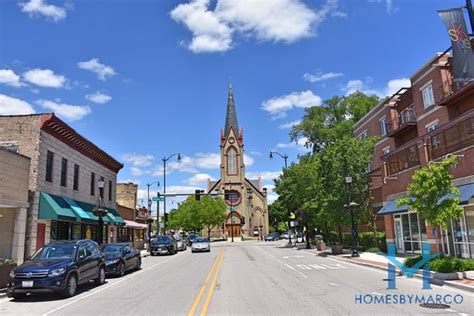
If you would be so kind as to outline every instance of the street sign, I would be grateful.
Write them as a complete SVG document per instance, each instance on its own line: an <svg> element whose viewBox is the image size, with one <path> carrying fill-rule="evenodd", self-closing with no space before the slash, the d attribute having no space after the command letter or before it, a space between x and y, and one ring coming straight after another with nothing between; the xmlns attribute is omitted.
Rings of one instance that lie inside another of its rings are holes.
<svg viewBox="0 0 474 316"><path fill-rule="evenodd" d="M164 197L152 197L152 201L156 202L157 201L164 201Z"/></svg>
<svg viewBox="0 0 474 316"><path fill-rule="evenodd" d="M231 212L235 211L237 209L234 207L230 207L228 210Z"/></svg>

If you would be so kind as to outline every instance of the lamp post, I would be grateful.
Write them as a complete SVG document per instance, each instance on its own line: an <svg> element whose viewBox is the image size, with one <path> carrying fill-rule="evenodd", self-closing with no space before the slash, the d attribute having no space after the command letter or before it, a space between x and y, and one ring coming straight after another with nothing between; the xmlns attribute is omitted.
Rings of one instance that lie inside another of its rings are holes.
<svg viewBox="0 0 474 316"><path fill-rule="evenodd" d="M164 226L163 231L165 234L166 230L166 165L167 161L176 156L179 163L181 160L181 158L180 153L175 153L166 158L166 156L162 158L163 164L163 190L164 198L163 196L164 204Z"/></svg>
<svg viewBox="0 0 474 316"><path fill-rule="evenodd" d="M358 257L360 256L357 251L357 232L355 226L354 214L354 210L359 206L356 202L352 202L352 180L353 180L351 176L346 176L345 180L348 186L349 202L348 204L344 205L344 208L349 209L351 214L351 225L352 247L352 253L351 257Z"/></svg>
<svg viewBox="0 0 474 316"><path fill-rule="evenodd" d="M148 203L147 216L147 224L148 222L147 231L148 241L148 245L150 245L151 235L151 225L153 222L152 218L151 217L151 211L152 201L150 198L150 188L153 184L157 184L157 187L161 186L159 181L153 181L155 182L148 183L147 186L147 199ZM157 211L157 220L159 215ZM159 203L159 201L156 202ZM151 220L151 221L149 220L150 218Z"/></svg>
<svg viewBox="0 0 474 316"><path fill-rule="evenodd" d="M285 166L285 170L287 169L287 165L288 155L286 154L282 154L278 152L274 151L270 151L269 158L269 159L273 159L273 154L277 154L279 156L284 159ZM288 245L292 245L291 236L291 227L290 210L288 210L288 239L289 237Z"/></svg>
<svg viewBox="0 0 474 316"><path fill-rule="evenodd" d="M248 228L248 232L249 236L253 237L252 226L252 220L253 214L252 210L253 206L251 202L252 202L253 196L253 192L251 188L247 188L248 207L249 224Z"/></svg>
<svg viewBox="0 0 474 316"><path fill-rule="evenodd" d="M96 206L93 210L93 214L99 218L98 223L98 243L100 246L103 242L103 217L107 215L107 210L103 208L102 202L103 204L104 188L105 182L103 177L100 177L97 182L97 183L99 190L99 195L98 206Z"/></svg>

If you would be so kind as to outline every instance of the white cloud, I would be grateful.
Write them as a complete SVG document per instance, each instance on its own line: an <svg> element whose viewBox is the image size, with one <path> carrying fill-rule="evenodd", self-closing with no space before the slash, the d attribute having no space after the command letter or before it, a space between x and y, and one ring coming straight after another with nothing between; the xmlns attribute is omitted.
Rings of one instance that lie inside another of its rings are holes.
<svg viewBox="0 0 474 316"><path fill-rule="evenodd" d="M81 69L87 70L95 73L98 75L98 79L104 81L109 77L110 77L117 74L116 73L114 69L110 66L105 65L100 63L99 59L97 58L94 58L90 59L92 60L79 62L77 65Z"/></svg>
<svg viewBox="0 0 474 316"><path fill-rule="evenodd" d="M98 91L94 93L86 95L85 98L90 101L96 103L100 104L104 104L110 101L113 98L110 96L105 94Z"/></svg>
<svg viewBox="0 0 474 316"><path fill-rule="evenodd" d="M68 104L55 102L41 99L36 101L36 103L47 109L54 111L58 115L63 118L70 121L74 121L79 120L92 112L89 106L72 105Z"/></svg>
<svg viewBox="0 0 474 316"><path fill-rule="evenodd" d="M194 0L187 3L177 5L170 13L171 17L178 23L182 23L191 31L193 36L191 41L185 44L190 50L196 53L207 52L223 52L232 48L235 33L248 38L253 37L260 41L266 41L292 43L302 38L313 36L318 26L325 20L327 15L337 8L337 0L329 0L317 11L313 10L299 0L276 0L270 1L238 0L218 0L214 9L210 8L211 0Z"/></svg>
<svg viewBox="0 0 474 316"><path fill-rule="evenodd" d="M257 151L250 151L249 153L252 155L256 156L260 156L263 154L261 152Z"/></svg>
<svg viewBox="0 0 474 316"><path fill-rule="evenodd" d="M267 194L267 200L268 204L272 204L274 202L278 199L278 195L276 194Z"/></svg>
<svg viewBox="0 0 474 316"><path fill-rule="evenodd" d="M42 87L59 88L63 86L66 82L66 78L62 75L56 74L50 69L42 69L36 68L23 73L23 79L29 82Z"/></svg>
<svg viewBox="0 0 474 316"><path fill-rule="evenodd" d="M259 172L248 172L246 173L246 177L250 179L257 179L260 177L262 181L271 180L272 180L279 177L281 173L281 171L261 171Z"/></svg>
<svg viewBox="0 0 474 316"><path fill-rule="evenodd" d="M399 9L393 5L393 4L392 0L369 0L370 4L371 3L385 4L385 9L386 13L390 15L394 13L398 12Z"/></svg>
<svg viewBox="0 0 474 316"><path fill-rule="evenodd" d="M123 161L127 163L131 163L134 166L146 167L151 165L154 158L154 156L147 154L127 153L122 156Z"/></svg>
<svg viewBox="0 0 474 316"><path fill-rule="evenodd" d="M134 166L133 165L130 169L131 174L134 176L140 176L144 174L143 170L142 170L139 168Z"/></svg>
<svg viewBox="0 0 474 316"><path fill-rule="evenodd" d="M343 73L329 72L327 73L318 73L314 74L306 73L303 75L304 80L314 83L314 82L318 82L332 79L337 78L343 76Z"/></svg>
<svg viewBox="0 0 474 316"><path fill-rule="evenodd" d="M306 137L302 137L295 142L285 143L278 143L275 148L281 148L296 149L304 151L309 151L310 149L306 147L308 140Z"/></svg>
<svg viewBox="0 0 474 316"><path fill-rule="evenodd" d="M12 70L8 69L0 69L0 83L3 84L15 87L20 87L23 85L20 80L20 76L14 73Z"/></svg>
<svg viewBox="0 0 474 316"><path fill-rule="evenodd" d="M254 164L254 159L250 156L246 154L244 154L244 163L246 167L251 166Z"/></svg>
<svg viewBox="0 0 474 316"><path fill-rule="evenodd" d="M345 95L349 95L358 91L362 92L368 95L376 95L383 98L384 97L389 96L393 94L403 87L410 87L411 85L410 79L406 78L400 78L398 79L393 79L388 81L386 86L381 89L377 89L371 88L368 82L359 79L353 80L348 81L346 85L341 89L345 94Z"/></svg>
<svg viewBox="0 0 474 316"><path fill-rule="evenodd" d="M22 100L5 95L1 94L0 95L0 115L12 115L31 114L35 113L35 112L32 106L28 103Z"/></svg>
<svg viewBox="0 0 474 316"><path fill-rule="evenodd" d="M331 15L332 17L347 18L348 14L345 12L337 10L333 11L332 10Z"/></svg>
<svg viewBox="0 0 474 316"><path fill-rule="evenodd" d="M318 106L322 104L322 100L319 96L315 95L309 90L305 91L299 92L294 92L290 94L278 97L267 100L262 103L262 109L270 113L273 119L286 117L286 112L294 108L307 108L313 106Z"/></svg>
<svg viewBox="0 0 474 316"><path fill-rule="evenodd" d="M25 2L19 3L22 11L26 13L31 17L42 15L55 22L57 22L65 18L67 14L65 8L60 7L50 4L46 3L46 1L42 0L30 0L29 2Z"/></svg>
<svg viewBox="0 0 474 316"><path fill-rule="evenodd" d="M208 174L202 173L198 173L200 174L196 174L192 177L184 180L184 182L188 184L193 186L197 186L200 184L206 185L208 180L213 180L215 179Z"/></svg>
<svg viewBox="0 0 474 316"><path fill-rule="evenodd" d="M281 129L290 129L295 125L297 125L301 123L301 120L297 120L289 122L279 125L280 130Z"/></svg>

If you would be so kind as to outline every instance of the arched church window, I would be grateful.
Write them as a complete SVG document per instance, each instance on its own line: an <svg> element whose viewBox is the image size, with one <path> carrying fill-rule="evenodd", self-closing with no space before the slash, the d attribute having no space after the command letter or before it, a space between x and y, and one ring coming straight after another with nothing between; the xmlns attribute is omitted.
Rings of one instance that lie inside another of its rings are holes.
<svg viewBox="0 0 474 316"><path fill-rule="evenodd" d="M227 156L227 160L228 174L237 174L237 151L234 149L236 148L231 147L228 151Z"/></svg>

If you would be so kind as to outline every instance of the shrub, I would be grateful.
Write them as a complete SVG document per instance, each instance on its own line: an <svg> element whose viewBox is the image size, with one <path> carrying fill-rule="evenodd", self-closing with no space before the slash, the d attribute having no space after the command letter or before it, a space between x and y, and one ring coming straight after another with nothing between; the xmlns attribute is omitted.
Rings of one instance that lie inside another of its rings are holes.
<svg viewBox="0 0 474 316"><path fill-rule="evenodd" d="M415 257L411 257L407 258L405 262L405 266L410 267L414 266L417 262L421 261L423 257L421 256L417 256Z"/></svg>
<svg viewBox="0 0 474 316"><path fill-rule="evenodd" d="M14 261L11 259L4 258L0 258L0 266L5 266L7 265L14 264Z"/></svg>
<svg viewBox="0 0 474 316"><path fill-rule="evenodd" d="M453 257L444 257L440 258L432 259L431 264L431 270L434 271L442 273L451 273L456 271L455 268L455 258Z"/></svg>
<svg viewBox="0 0 474 316"><path fill-rule="evenodd" d="M377 253L381 252L379 248L377 247L371 247L365 250L366 252Z"/></svg>

